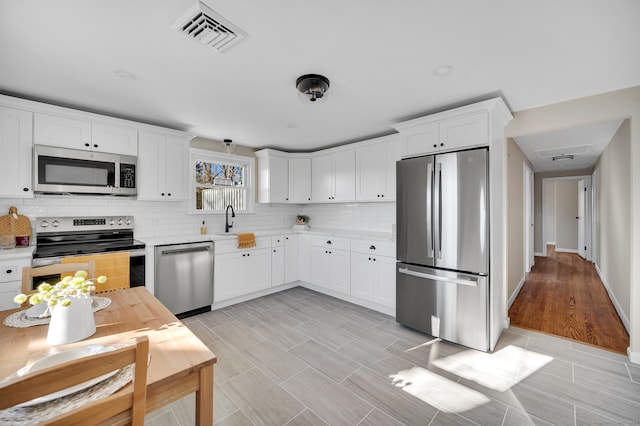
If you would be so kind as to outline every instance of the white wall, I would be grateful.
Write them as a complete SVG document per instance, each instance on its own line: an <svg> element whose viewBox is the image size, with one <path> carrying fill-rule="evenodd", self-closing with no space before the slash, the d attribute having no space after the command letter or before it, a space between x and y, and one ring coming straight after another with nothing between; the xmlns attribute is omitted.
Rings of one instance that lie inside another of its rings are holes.
<svg viewBox="0 0 640 426"><path fill-rule="evenodd" d="M599 244L597 267L601 277L607 288L623 322L629 328L631 282L629 265L631 261L629 250L630 242L631 208L629 199L631 166L629 159L630 141L630 131L629 120L625 120L595 165L597 183L596 201L597 215L596 231Z"/></svg>
<svg viewBox="0 0 640 426"><path fill-rule="evenodd" d="M353 229L368 231L391 233L392 227L396 222L396 203L390 202L384 203L357 203L335 204L314 204L301 206L301 213L310 216L311 219L310 224L311 228L319 228L342 229L348 230Z"/></svg>
<svg viewBox="0 0 640 426"><path fill-rule="evenodd" d="M122 198L86 196L69 197L49 196L31 199L0 199L0 214L7 214L10 206L17 206L19 214L27 216L31 220L33 229L35 217L58 216L73 216L130 215L134 216L135 238L142 240L159 237L189 235L198 234L204 220L210 233L224 233L225 215L186 215L186 202L162 202L144 201ZM239 214L233 219L237 230L250 228L255 230L291 227L295 223L296 206L280 205L264 205L256 204L255 214Z"/></svg>
<svg viewBox="0 0 640 426"><path fill-rule="evenodd" d="M135 224L135 238L142 240L160 237L190 235L198 234L204 219L209 233L224 233L225 216L221 214L213 215L186 215L186 202L164 202L140 201L124 198L85 196L70 197L48 196L31 199L0 199L0 215L7 214L10 206L17 206L19 214L27 216L31 220L33 229L36 217L59 216L70 216L133 215ZM295 222L295 215L303 213L311 217L311 227L338 229L349 229L390 233L395 220L395 203L371 203L304 205L255 204L255 214L237 214L233 231L252 230L263 230L277 228L291 228Z"/></svg>

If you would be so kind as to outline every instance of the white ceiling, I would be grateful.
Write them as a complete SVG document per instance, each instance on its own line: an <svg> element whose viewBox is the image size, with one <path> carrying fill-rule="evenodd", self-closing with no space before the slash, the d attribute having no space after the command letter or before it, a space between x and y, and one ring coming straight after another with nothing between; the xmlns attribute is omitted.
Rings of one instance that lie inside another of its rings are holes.
<svg viewBox="0 0 640 426"><path fill-rule="evenodd" d="M246 32L248 38L223 53L213 53L170 27L194 0L0 0L0 92L184 130L211 139L231 138L240 145L302 151L345 143L392 132L389 125L437 110L499 95L515 111L640 85L640 57L638 53L640 2L636 0L571 0L559 1L465 0L436 1L328 0L321 2L306 0L205 0L206 4ZM332 80L327 101L317 105L300 103L294 85L298 75L317 72ZM444 77L434 76L433 69L445 65L453 66L454 72ZM135 81L116 77L116 69L134 73Z"/></svg>
<svg viewBox="0 0 640 426"><path fill-rule="evenodd" d="M612 122L592 123L575 127L536 134L521 136L514 138L517 144L531 162L535 173L556 170L573 170L589 168L593 166L620 126L623 120L610 121ZM557 158L553 161L553 157L570 156L574 158Z"/></svg>

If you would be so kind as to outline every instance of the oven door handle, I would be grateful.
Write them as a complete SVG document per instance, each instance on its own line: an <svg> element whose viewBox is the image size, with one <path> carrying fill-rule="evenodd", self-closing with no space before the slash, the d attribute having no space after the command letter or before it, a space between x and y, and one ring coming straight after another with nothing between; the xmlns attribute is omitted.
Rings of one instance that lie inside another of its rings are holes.
<svg viewBox="0 0 640 426"><path fill-rule="evenodd" d="M60 264L63 257L48 257L46 258L34 258L32 261L32 267L37 267L51 265L56 264ZM134 250L128 251L130 258L137 257L142 257L146 255L146 249L136 249ZM115 252L104 252L106 253L88 254L82 254L78 256L93 255L105 254L112 253L117 253ZM63 256L66 257L74 257L72 256Z"/></svg>

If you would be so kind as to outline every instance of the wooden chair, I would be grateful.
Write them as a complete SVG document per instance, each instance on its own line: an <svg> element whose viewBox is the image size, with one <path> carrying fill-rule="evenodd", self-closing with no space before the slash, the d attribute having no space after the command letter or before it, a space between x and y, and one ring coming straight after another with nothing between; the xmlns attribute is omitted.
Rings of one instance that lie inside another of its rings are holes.
<svg viewBox="0 0 640 426"><path fill-rule="evenodd" d="M56 264L38 267L24 267L22 273L22 293L27 295L36 290L32 288L32 280L35 278L70 273L74 273L79 270L86 270L88 273L90 278L95 278L96 269L95 266L95 261L90 261L86 263L76 263ZM51 284L55 284L52 281Z"/></svg>
<svg viewBox="0 0 640 426"><path fill-rule="evenodd" d="M30 400L73 386L131 364L135 363L133 386L128 386L113 394L46 421L42 424L51 425L96 425L112 418L119 424L143 425L146 406L147 368L149 343L147 335L136 339L136 344L112 351L86 357L51 367L12 381L0 387L0 409L6 409Z"/></svg>

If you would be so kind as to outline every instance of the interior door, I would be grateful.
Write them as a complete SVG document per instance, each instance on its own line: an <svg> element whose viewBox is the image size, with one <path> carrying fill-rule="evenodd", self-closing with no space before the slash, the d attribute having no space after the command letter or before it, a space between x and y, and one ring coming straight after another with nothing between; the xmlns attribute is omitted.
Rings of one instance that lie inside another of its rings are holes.
<svg viewBox="0 0 640 426"><path fill-rule="evenodd" d="M533 175L532 171L527 164L523 164L524 208L524 255L525 274L529 272L534 263L534 237L533 233L534 229L533 214Z"/></svg>
<svg viewBox="0 0 640 426"><path fill-rule="evenodd" d="M578 252L580 256L586 259L586 253L587 249L586 244L586 197L587 193L584 179L578 180L578 217L577 215L578 223Z"/></svg>

